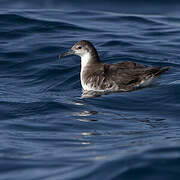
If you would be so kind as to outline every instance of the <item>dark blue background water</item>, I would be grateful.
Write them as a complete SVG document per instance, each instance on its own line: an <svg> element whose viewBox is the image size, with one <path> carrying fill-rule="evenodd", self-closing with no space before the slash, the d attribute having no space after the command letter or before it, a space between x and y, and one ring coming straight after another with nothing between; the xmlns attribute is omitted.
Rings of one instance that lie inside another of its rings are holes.
<svg viewBox="0 0 180 180"><path fill-rule="evenodd" d="M121 179L131 180L178 179L180 175L180 64L180 17L179 4L175 1L152 1L147 3L137 0L137 4L132 1L94 1L90 2L74 1L44 1L40 2L34 1L27 2L23 1L5 1L1 2L0 19L0 180L46 180L95 179L117 180ZM112 63L125 60L129 60L148 65L172 66L173 68L166 73L160 78L155 86L132 92L109 94L97 98L81 99L81 88L79 76L80 66L80 57L70 56L59 62L58 55L70 48L77 41L83 39L91 41L97 49L103 62Z"/></svg>

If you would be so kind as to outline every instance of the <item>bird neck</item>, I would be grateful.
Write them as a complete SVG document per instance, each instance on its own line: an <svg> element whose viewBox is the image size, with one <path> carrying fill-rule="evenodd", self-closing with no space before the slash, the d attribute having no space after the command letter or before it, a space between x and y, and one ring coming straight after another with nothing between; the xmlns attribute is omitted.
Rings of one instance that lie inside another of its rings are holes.
<svg viewBox="0 0 180 180"><path fill-rule="evenodd" d="M95 54L87 53L82 56L81 57L81 67L82 69L88 65L90 65L96 63L100 63L99 57L98 54Z"/></svg>

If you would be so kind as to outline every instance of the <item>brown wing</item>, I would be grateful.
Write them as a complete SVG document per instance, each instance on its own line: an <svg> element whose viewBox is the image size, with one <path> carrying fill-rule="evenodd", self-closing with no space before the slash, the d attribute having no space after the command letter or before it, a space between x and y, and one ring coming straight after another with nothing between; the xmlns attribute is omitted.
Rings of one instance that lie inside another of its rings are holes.
<svg viewBox="0 0 180 180"><path fill-rule="evenodd" d="M101 89L111 88L112 87L116 84L118 85L119 89L123 89L127 91L130 91L136 89L136 87L141 81L151 77L156 76L165 71L165 68L164 70L159 67L147 67L143 65L128 61L127 62L123 62L116 64L98 64L92 68L92 67L87 68L85 72L83 74L85 83L90 85L96 88L98 87Z"/></svg>
<svg viewBox="0 0 180 180"><path fill-rule="evenodd" d="M106 84L110 84L112 81L118 85L120 89L129 90L134 90L140 82L149 78L157 75L161 72L161 68L159 67L148 67L132 62L126 61L128 62L124 62L116 64L108 65L109 64L104 64L105 78L107 82Z"/></svg>

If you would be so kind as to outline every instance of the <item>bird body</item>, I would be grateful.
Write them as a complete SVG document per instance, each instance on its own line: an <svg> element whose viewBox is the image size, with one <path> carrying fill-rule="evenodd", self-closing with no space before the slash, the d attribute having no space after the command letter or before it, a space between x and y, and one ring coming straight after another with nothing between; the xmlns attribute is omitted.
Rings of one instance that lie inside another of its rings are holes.
<svg viewBox="0 0 180 180"><path fill-rule="evenodd" d="M62 54L60 58L64 56L72 54L79 55L81 58L81 71L80 73L81 83L83 90L88 91L130 91L135 90L140 87L144 87L150 84L162 73L168 70L170 67L149 67L129 61L125 61L114 64L103 64L99 59L98 53L92 44L88 41L83 41L78 42L72 47L70 51Z"/></svg>
<svg viewBox="0 0 180 180"><path fill-rule="evenodd" d="M81 71L81 83L84 90L91 90L102 91L106 90L111 91L130 91L134 90L139 87L142 87L147 86L153 82L157 76L163 72L168 69L166 68L154 67L145 67L141 65L134 63L135 62L125 61L127 62L123 62L116 64L100 64L98 63L93 65L96 68L91 68L92 65L90 65L85 66Z"/></svg>

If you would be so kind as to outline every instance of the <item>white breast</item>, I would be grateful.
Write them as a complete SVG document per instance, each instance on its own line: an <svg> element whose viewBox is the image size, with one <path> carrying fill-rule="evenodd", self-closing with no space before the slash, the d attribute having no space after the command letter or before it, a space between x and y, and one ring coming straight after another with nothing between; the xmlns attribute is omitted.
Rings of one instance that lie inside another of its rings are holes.
<svg viewBox="0 0 180 180"><path fill-rule="evenodd" d="M89 84L85 84L83 80L83 72L85 69L85 68L90 60L90 58L91 58L89 53L85 53L82 57L81 55L81 70L80 74L81 84L83 88L83 89L88 91L93 90L91 86Z"/></svg>

